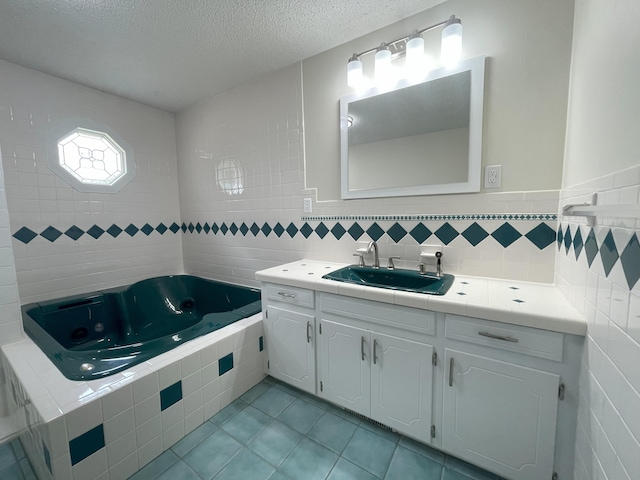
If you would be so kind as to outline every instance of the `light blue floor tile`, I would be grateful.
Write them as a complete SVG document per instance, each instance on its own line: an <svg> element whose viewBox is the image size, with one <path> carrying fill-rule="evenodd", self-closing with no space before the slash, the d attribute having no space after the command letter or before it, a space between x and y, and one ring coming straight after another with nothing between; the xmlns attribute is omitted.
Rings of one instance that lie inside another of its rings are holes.
<svg viewBox="0 0 640 480"><path fill-rule="evenodd" d="M276 470L269 478L269 480L291 480L290 477L289 477L285 475L281 472Z"/></svg>
<svg viewBox="0 0 640 480"><path fill-rule="evenodd" d="M245 445L249 442L272 421L271 417L251 406L250 405L234 417L224 424L221 428L241 443Z"/></svg>
<svg viewBox="0 0 640 480"><path fill-rule="evenodd" d="M154 480L179 460L177 456L169 449L148 464L142 469L132 476L129 480Z"/></svg>
<svg viewBox="0 0 640 480"><path fill-rule="evenodd" d="M360 422L360 427L364 428L382 437L391 442L396 443L400 440L400 435L391 431L387 429L382 428L366 420Z"/></svg>
<svg viewBox="0 0 640 480"><path fill-rule="evenodd" d="M17 459L15 455L12 447L10 443L6 443L0 446L0 471L12 465L17 463Z"/></svg>
<svg viewBox="0 0 640 480"><path fill-rule="evenodd" d="M279 416L296 398L296 397L278 388L271 388L252 403L252 406L275 418Z"/></svg>
<svg viewBox="0 0 640 480"><path fill-rule="evenodd" d="M279 469L293 480L324 480L332 469L338 459L337 455L326 448L306 438L304 438L282 464Z"/></svg>
<svg viewBox="0 0 640 480"><path fill-rule="evenodd" d="M354 464L342 458L340 458L331 472L327 480L377 480L378 477L376 477L370 473Z"/></svg>
<svg viewBox="0 0 640 480"><path fill-rule="evenodd" d="M275 385L280 382L271 376L267 376L263 381L264 382L271 385Z"/></svg>
<svg viewBox="0 0 640 480"><path fill-rule="evenodd" d="M454 457L447 456L445 463L445 468L456 471L473 480L496 480L498 477L494 474L488 472L475 466Z"/></svg>
<svg viewBox="0 0 640 480"><path fill-rule="evenodd" d="M398 444L414 452L424 456L427 458L440 464L444 464L445 460L445 454L439 451L428 446L413 440L402 436Z"/></svg>
<svg viewBox="0 0 640 480"><path fill-rule="evenodd" d="M210 422L205 422L178 442L171 448L179 457L183 457L185 455L206 438L212 434L217 430L217 426Z"/></svg>
<svg viewBox="0 0 640 480"><path fill-rule="evenodd" d="M1 470L0 471L0 479L5 480L23 480L23 475L19 463L15 463Z"/></svg>
<svg viewBox="0 0 640 480"><path fill-rule="evenodd" d="M327 408L326 410L331 413L348 421L356 425L360 425L362 422L360 418L353 415L338 407L334 405L328 404Z"/></svg>
<svg viewBox="0 0 640 480"><path fill-rule="evenodd" d="M337 453L342 453L357 428L356 425L329 412L325 412L311 429L308 434L309 437Z"/></svg>
<svg viewBox="0 0 640 480"><path fill-rule="evenodd" d="M262 431L249 443L248 447L263 458L273 465L278 466L292 451L302 438L302 435L276 420L275 420Z"/></svg>
<svg viewBox="0 0 640 480"><path fill-rule="evenodd" d="M279 383L275 385L275 387L295 397L298 397L303 394L303 392L296 388L283 383Z"/></svg>
<svg viewBox="0 0 640 480"><path fill-rule="evenodd" d="M23 447L19 439L14 439L11 443L11 444L13 448L14 454L17 460L18 461L19 461L26 457Z"/></svg>
<svg viewBox="0 0 640 480"><path fill-rule="evenodd" d="M185 463L204 479L210 479L222 470L242 448L242 445L230 436L221 430L217 430L216 432L204 440L183 458Z"/></svg>
<svg viewBox="0 0 640 480"><path fill-rule="evenodd" d="M23 458L19 463L22 473L24 477L24 480L37 480L37 478L29 461L27 458Z"/></svg>
<svg viewBox="0 0 640 480"><path fill-rule="evenodd" d="M244 401L250 404L251 403L260 396L272 387L272 385L264 381L259 383L252 388L240 397Z"/></svg>
<svg viewBox="0 0 640 480"><path fill-rule="evenodd" d="M401 446L398 446L394 454L384 480L441 480L443 466L440 464Z"/></svg>
<svg viewBox="0 0 640 480"><path fill-rule="evenodd" d="M306 434L313 425L320 417L324 412L324 410L305 401L299 398L286 408L283 413L279 415L278 420L301 433Z"/></svg>
<svg viewBox="0 0 640 480"><path fill-rule="evenodd" d="M267 480L276 469L261 458L249 450L244 449L215 477L215 480Z"/></svg>
<svg viewBox="0 0 640 480"><path fill-rule="evenodd" d="M358 427L352 438L345 449L342 456L368 471L381 478L383 477L388 467L397 445L368 430Z"/></svg>
<svg viewBox="0 0 640 480"><path fill-rule="evenodd" d="M248 404L242 400L237 399L213 416L209 421L218 426L222 425L248 406Z"/></svg>
<svg viewBox="0 0 640 480"><path fill-rule="evenodd" d="M161 475L157 480L201 480L198 476L187 464L182 461L178 461Z"/></svg>

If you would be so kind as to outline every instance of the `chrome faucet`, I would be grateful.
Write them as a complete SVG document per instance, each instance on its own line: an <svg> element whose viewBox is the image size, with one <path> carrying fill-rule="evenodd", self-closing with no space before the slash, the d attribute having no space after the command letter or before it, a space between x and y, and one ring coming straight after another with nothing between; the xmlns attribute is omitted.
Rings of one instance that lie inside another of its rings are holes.
<svg viewBox="0 0 640 480"><path fill-rule="evenodd" d="M373 249L374 258L373 263L373 268L379 268L379 258L378 247L376 241L372 241L368 244L367 249L367 253L371 253Z"/></svg>

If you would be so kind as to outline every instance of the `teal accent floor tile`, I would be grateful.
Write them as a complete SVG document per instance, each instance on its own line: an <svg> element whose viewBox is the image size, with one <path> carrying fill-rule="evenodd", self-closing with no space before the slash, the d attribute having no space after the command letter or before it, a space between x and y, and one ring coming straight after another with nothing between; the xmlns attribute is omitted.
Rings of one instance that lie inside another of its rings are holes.
<svg viewBox="0 0 640 480"><path fill-rule="evenodd" d="M445 454L439 451L428 446L406 437L400 437L399 445L404 447L414 452L424 456L429 459L443 465L445 461Z"/></svg>
<svg viewBox="0 0 640 480"><path fill-rule="evenodd" d="M275 470L270 464L249 450L243 449L218 475L213 478L216 480L267 480Z"/></svg>
<svg viewBox="0 0 640 480"><path fill-rule="evenodd" d="M222 425L243 410L249 405L240 399L237 399L218 412L217 414L212 417L209 421L218 426Z"/></svg>
<svg viewBox="0 0 640 480"><path fill-rule="evenodd" d="M205 479L210 479L222 470L242 448L242 445L230 436L221 430L217 430L215 433L204 440L182 459L201 477Z"/></svg>
<svg viewBox="0 0 640 480"><path fill-rule="evenodd" d="M391 442L396 443L400 440L400 435L391 431L387 429L382 428L366 420L362 420L360 424L360 428L361 427L368 430L378 435Z"/></svg>
<svg viewBox="0 0 640 480"><path fill-rule="evenodd" d="M311 429L308 434L309 437L337 453L341 453L349 442L358 426L329 412L325 412Z"/></svg>
<svg viewBox="0 0 640 480"><path fill-rule="evenodd" d="M272 418L252 406L249 406L243 410L227 422L221 427L224 431L233 437L241 443L245 445L249 442L272 421Z"/></svg>
<svg viewBox="0 0 640 480"><path fill-rule="evenodd" d="M274 418L278 417L296 398L296 397L278 388L271 388L252 403L252 406L260 410Z"/></svg>
<svg viewBox="0 0 640 480"><path fill-rule="evenodd" d="M129 480L150 480L155 479L176 463L179 459L171 450L167 450L148 464L142 469L132 476Z"/></svg>
<svg viewBox="0 0 640 480"><path fill-rule="evenodd" d="M378 478L365 470L350 462L342 458L340 458L327 478L327 480L378 480Z"/></svg>
<svg viewBox="0 0 640 480"><path fill-rule="evenodd" d="M275 420L261 432L250 442L248 446L251 450L259 455L273 465L278 466L291 452L296 446L302 438L302 435L280 422Z"/></svg>
<svg viewBox="0 0 640 480"><path fill-rule="evenodd" d="M9 466L8 466L0 471L0 478L3 480L23 480L24 478L19 463L15 463Z"/></svg>
<svg viewBox="0 0 640 480"><path fill-rule="evenodd" d="M384 480L441 480L443 466L439 463L432 461L427 458L401 446L398 446L394 454Z"/></svg>
<svg viewBox="0 0 640 480"><path fill-rule="evenodd" d="M381 478L383 477L388 468L396 446L394 442L389 441L374 433L359 426L343 452L342 456L368 471Z"/></svg>
<svg viewBox="0 0 640 480"><path fill-rule="evenodd" d="M265 381L262 381L249 390L240 397L242 400L250 404L273 386Z"/></svg>
<svg viewBox="0 0 640 480"><path fill-rule="evenodd" d="M10 443L6 443L0 446L0 471L12 465L17 463L17 459L15 455L12 447Z"/></svg>
<svg viewBox="0 0 640 480"><path fill-rule="evenodd" d="M446 468L460 473L474 480L496 480L498 477L494 474L488 472L482 469L457 458L449 456L446 457L445 464Z"/></svg>
<svg viewBox="0 0 640 480"><path fill-rule="evenodd" d="M283 413L279 415L278 420L301 433L306 434L316 421L321 417L324 412L324 410L305 401L299 398L287 407Z"/></svg>
<svg viewBox="0 0 640 480"><path fill-rule="evenodd" d="M279 469L293 480L324 480L332 469L338 459L337 455L326 448L310 440L305 438L296 447L283 463Z"/></svg>
<svg viewBox="0 0 640 480"><path fill-rule="evenodd" d="M177 456L183 457L203 440L213 434L217 430L217 426L210 422L206 422L194 430L170 448Z"/></svg>
<svg viewBox="0 0 640 480"><path fill-rule="evenodd" d="M187 464L182 461L178 461L161 475L157 480L201 480L198 476Z"/></svg>

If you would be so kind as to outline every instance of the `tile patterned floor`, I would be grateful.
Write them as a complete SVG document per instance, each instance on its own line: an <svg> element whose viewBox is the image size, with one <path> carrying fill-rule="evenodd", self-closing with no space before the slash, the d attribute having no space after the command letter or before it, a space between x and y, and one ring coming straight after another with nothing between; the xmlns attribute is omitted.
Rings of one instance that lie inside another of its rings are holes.
<svg viewBox="0 0 640 480"><path fill-rule="evenodd" d="M20 441L16 439L0 446L0 479L5 480L36 480L36 477L22 447Z"/></svg>
<svg viewBox="0 0 640 480"><path fill-rule="evenodd" d="M129 480L341 480L501 480L497 476L355 417L317 398L289 387L268 377L134 475Z"/></svg>

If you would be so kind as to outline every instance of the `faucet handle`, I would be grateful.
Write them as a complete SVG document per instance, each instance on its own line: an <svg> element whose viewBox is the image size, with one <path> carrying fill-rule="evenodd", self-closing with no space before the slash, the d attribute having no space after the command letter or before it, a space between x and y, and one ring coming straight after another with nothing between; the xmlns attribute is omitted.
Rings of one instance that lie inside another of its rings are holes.
<svg viewBox="0 0 640 480"><path fill-rule="evenodd" d="M390 256L388 259L388 261L387 268L392 270L396 268L395 267L393 260L395 259L399 259L402 257L398 256Z"/></svg>
<svg viewBox="0 0 640 480"><path fill-rule="evenodd" d="M421 262L416 265L419 269L420 274L424 275L426 272L426 267L425 263Z"/></svg>
<svg viewBox="0 0 640 480"><path fill-rule="evenodd" d="M365 265L364 260L363 253L354 253L353 256L355 256L359 257L358 264L359 267L364 267Z"/></svg>

